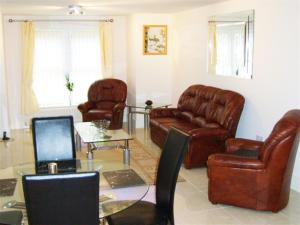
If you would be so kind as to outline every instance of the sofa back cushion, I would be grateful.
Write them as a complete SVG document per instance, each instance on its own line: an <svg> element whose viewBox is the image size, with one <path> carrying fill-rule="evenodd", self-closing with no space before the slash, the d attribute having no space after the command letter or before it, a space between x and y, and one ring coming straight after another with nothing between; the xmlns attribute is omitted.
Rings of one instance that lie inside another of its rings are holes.
<svg viewBox="0 0 300 225"><path fill-rule="evenodd" d="M187 120L201 127L209 127L213 128L218 127L222 127L228 129L231 134L234 135L236 130L243 107L244 103L244 98L239 94L235 92L202 85L193 85L186 89L181 96L178 102L178 109L179 111L176 116L182 119Z"/></svg>
<svg viewBox="0 0 300 225"><path fill-rule="evenodd" d="M178 102L178 109L183 112L186 111L191 112L196 115L194 116L205 116L207 107L214 97L215 91L216 93L218 89L213 87L210 87L202 85L193 85L184 91L180 98Z"/></svg>

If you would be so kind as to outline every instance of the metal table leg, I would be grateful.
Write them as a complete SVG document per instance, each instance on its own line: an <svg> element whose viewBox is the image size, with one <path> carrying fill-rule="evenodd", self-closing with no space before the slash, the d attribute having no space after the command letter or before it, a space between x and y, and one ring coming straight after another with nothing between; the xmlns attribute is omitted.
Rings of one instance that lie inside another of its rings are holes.
<svg viewBox="0 0 300 225"><path fill-rule="evenodd" d="M128 110L127 119L128 125L127 130L128 128L128 133L131 134L132 130L132 110L131 106L128 106Z"/></svg>
<svg viewBox="0 0 300 225"><path fill-rule="evenodd" d="M129 166L130 164L130 154L129 145L129 141L127 140L125 140L125 145L123 151L123 162L124 164Z"/></svg>
<svg viewBox="0 0 300 225"><path fill-rule="evenodd" d="M81 146L81 138L77 131L76 130L75 139L75 143L76 149L77 151L81 151L82 147Z"/></svg>
<svg viewBox="0 0 300 225"><path fill-rule="evenodd" d="M93 150L92 145L93 144L89 143L88 144L87 159L90 160L94 159L93 158Z"/></svg>

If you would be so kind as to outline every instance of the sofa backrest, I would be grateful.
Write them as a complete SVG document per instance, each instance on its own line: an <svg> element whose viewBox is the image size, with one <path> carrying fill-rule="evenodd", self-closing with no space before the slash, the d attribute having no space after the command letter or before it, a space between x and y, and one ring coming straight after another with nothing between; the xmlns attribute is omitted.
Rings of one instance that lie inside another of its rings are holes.
<svg viewBox="0 0 300 225"><path fill-rule="evenodd" d="M126 83L121 80L115 79L103 79L101 80L95 81L90 87L88 91L88 101L95 103L96 107L98 108L109 109L111 108L117 103L126 101L127 93L127 87Z"/></svg>
<svg viewBox="0 0 300 225"><path fill-rule="evenodd" d="M242 112L244 104L244 97L237 93L232 91L219 89L219 88L201 85L192 85L184 91L180 98L178 102L178 108L179 112L176 116L183 119L187 120L200 126L209 127L222 127L228 130L230 135L234 136L236 131L240 116Z"/></svg>

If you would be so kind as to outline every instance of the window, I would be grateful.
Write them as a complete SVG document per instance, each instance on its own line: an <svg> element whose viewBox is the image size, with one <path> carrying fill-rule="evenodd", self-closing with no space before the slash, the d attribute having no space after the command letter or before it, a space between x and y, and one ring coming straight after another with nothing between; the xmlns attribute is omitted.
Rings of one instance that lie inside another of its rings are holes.
<svg viewBox="0 0 300 225"><path fill-rule="evenodd" d="M36 24L35 51L33 73L33 88L36 94L40 107L50 107L67 106L70 104L69 97L69 92L65 86L66 82L65 76L69 74L70 81L74 83L74 89L71 96L72 104L76 105L87 100L87 92L91 83L102 78L101 71L99 32L97 23L45 23L41 22Z"/></svg>

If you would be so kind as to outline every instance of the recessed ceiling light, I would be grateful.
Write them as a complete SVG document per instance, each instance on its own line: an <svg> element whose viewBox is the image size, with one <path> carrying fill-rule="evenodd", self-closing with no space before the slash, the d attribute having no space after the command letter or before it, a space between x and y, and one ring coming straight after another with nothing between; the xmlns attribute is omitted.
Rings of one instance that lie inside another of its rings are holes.
<svg viewBox="0 0 300 225"><path fill-rule="evenodd" d="M68 8L68 14L71 15L82 15L83 13L82 6L78 5L69 5Z"/></svg>

